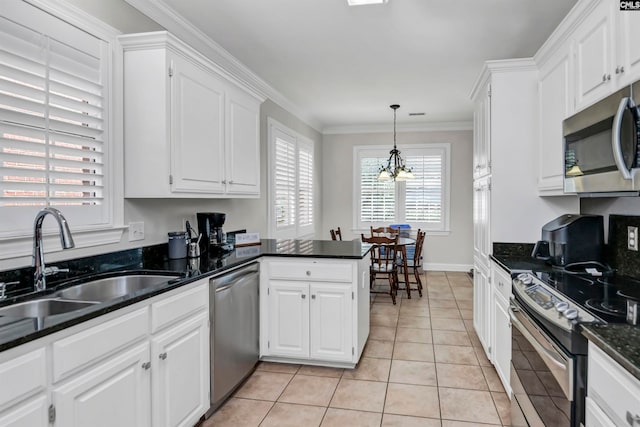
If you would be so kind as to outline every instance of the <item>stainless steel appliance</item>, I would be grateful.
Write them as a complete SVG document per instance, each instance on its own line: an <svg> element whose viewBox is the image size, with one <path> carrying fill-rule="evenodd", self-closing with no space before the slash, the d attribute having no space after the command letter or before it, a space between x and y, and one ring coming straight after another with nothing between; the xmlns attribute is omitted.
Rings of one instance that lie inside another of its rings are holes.
<svg viewBox="0 0 640 427"><path fill-rule="evenodd" d="M208 417L224 402L242 381L252 373L258 361L259 355L259 301L258 297L259 281L259 263L253 263L232 271L216 278L210 280L210 296L211 346L210 350L211 358L211 406L206 415Z"/></svg>
<svg viewBox="0 0 640 427"><path fill-rule="evenodd" d="M560 266L584 261L601 262L604 243L604 234L603 217L599 215L583 215L565 214L542 226L541 240L536 243L532 254L533 258L542 259L553 265Z"/></svg>
<svg viewBox="0 0 640 427"><path fill-rule="evenodd" d="M226 214L218 212L201 212L196 214L197 218L199 232L203 235L200 245L201 253L209 253L210 255L214 255L233 250L233 245L227 244L223 230L223 226L226 219Z"/></svg>
<svg viewBox="0 0 640 427"><path fill-rule="evenodd" d="M636 196L640 187L640 178L636 177L638 165L639 117L636 99L640 99L640 81L624 88L584 110L564 120L563 125L564 147L564 192L591 193L618 192L623 194L627 191Z"/></svg>

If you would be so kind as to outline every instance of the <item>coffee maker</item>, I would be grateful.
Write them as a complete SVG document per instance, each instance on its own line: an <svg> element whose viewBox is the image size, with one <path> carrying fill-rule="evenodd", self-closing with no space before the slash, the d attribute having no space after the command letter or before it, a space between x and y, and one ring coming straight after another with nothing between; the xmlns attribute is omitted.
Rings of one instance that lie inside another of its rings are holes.
<svg viewBox="0 0 640 427"><path fill-rule="evenodd" d="M213 212L203 212L195 214L197 215L198 230L203 236L200 243L200 247L201 253L217 254L223 252L229 251L233 249L232 245L227 244L222 227L225 223L226 215L225 213Z"/></svg>

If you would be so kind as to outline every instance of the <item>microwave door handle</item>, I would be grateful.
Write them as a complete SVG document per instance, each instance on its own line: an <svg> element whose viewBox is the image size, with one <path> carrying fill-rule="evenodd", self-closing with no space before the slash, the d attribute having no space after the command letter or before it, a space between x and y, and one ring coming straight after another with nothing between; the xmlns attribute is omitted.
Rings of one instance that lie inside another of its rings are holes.
<svg viewBox="0 0 640 427"><path fill-rule="evenodd" d="M629 104L630 98L626 97L621 100L616 114L614 118L612 133L612 149L615 162L618 169L621 173L624 179L629 180L631 179L631 173L627 168L623 158L621 142L621 128L623 115Z"/></svg>

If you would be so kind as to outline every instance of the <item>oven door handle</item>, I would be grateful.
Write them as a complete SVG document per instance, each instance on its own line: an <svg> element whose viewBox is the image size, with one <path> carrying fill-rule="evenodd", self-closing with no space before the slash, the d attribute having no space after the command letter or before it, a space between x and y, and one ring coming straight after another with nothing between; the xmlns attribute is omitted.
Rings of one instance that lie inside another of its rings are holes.
<svg viewBox="0 0 640 427"><path fill-rule="evenodd" d="M516 316L514 312L519 310L515 307L511 305L511 309L509 313L512 323L515 323L519 330L525 337L530 344L540 353L545 356L549 358L552 363L559 369L564 371L568 369L567 368L565 361L559 361L553 353L539 343Z"/></svg>
<svg viewBox="0 0 640 427"><path fill-rule="evenodd" d="M633 102L630 97L626 97L621 100L616 114L614 118L612 132L612 149L615 162L617 167L624 179L629 180L631 179L631 174L624 161L622 150L621 133L622 120L624 113L627 108L633 107Z"/></svg>

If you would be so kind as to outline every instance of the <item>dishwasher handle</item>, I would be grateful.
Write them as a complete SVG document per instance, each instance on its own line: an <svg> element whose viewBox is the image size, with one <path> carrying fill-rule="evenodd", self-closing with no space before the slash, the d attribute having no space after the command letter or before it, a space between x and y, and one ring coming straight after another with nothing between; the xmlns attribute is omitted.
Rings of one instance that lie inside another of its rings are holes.
<svg viewBox="0 0 640 427"><path fill-rule="evenodd" d="M238 283L245 280L247 277L252 276L259 274L259 270L257 268L257 264L255 264L225 275L221 277L212 279L210 283L215 289L216 293L224 291L232 287Z"/></svg>

